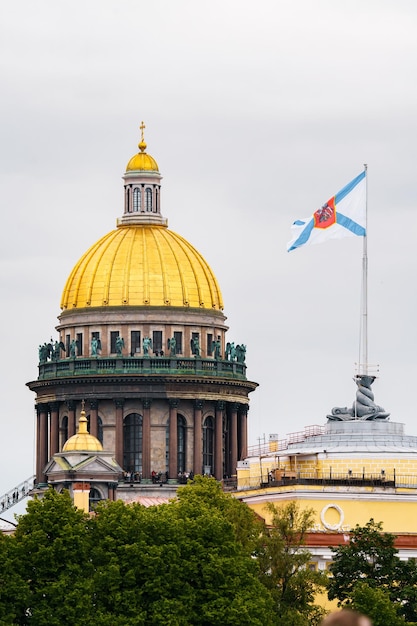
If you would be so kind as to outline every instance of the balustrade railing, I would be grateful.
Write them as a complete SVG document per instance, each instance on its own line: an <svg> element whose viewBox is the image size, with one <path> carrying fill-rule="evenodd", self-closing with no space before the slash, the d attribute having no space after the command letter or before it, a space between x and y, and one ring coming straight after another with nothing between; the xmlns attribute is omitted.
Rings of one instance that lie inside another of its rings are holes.
<svg viewBox="0 0 417 626"><path fill-rule="evenodd" d="M387 489L394 488L417 489L417 475L404 475L398 474L394 471L389 473L369 474L363 472L357 473L335 473L310 472L294 471L283 469L276 469L262 475L239 477L238 482L238 490L253 489L294 485L305 485L325 487L337 486L338 487L366 487Z"/></svg>
<svg viewBox="0 0 417 626"><path fill-rule="evenodd" d="M83 375L112 374L116 373L125 374L134 373L153 374L157 373L168 374L176 374L185 373L203 376L216 376L246 380L246 364L238 362L200 358L158 357L136 357L82 357L72 358L55 361L49 361L39 364L39 380L44 379Z"/></svg>

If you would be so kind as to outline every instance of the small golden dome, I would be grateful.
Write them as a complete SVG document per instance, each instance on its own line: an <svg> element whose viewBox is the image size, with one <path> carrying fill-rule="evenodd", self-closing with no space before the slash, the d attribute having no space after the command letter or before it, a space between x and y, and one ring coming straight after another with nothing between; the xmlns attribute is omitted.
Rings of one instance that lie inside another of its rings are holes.
<svg viewBox="0 0 417 626"><path fill-rule="evenodd" d="M128 163L125 171L154 171L159 172L158 165L154 158L145 152L147 145L144 139L144 132L145 126L143 120L140 127L141 133L141 140L138 145L140 152L132 157Z"/></svg>
<svg viewBox="0 0 417 626"><path fill-rule="evenodd" d="M69 438L63 446L63 452L75 451L92 452L103 451L103 447L99 440L88 432L87 427L87 420L84 409L82 410L80 415L78 433Z"/></svg>
<svg viewBox="0 0 417 626"><path fill-rule="evenodd" d="M61 301L61 309L112 306L161 306L201 308L219 310L223 309L222 295L216 279L210 267L198 251L179 235L160 225L123 225L104 236L85 253L74 267L65 285Z"/></svg>
<svg viewBox="0 0 417 626"><path fill-rule="evenodd" d="M158 165L153 157L143 152L141 152L133 156L127 164L126 171L154 171L159 172Z"/></svg>

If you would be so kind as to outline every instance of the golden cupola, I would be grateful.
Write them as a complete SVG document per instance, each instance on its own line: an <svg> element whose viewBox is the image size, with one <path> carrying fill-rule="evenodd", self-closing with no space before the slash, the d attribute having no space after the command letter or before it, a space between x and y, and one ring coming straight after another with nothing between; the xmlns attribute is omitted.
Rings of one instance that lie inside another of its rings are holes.
<svg viewBox="0 0 417 626"><path fill-rule="evenodd" d="M129 160L124 177L124 213L117 221L117 228L104 236L89 249L75 265L65 285L61 302L61 309L66 311L96 307L183 307L223 311L223 302L221 292L212 270L198 251L182 237L168 229L167 220L162 216L160 208L161 177L156 160L147 153L143 133L145 127L142 121L139 152Z"/></svg>
<svg viewBox="0 0 417 626"><path fill-rule="evenodd" d="M83 408L80 415L78 433L69 438L63 446L63 452L73 452L77 451L88 452L98 452L103 451L103 447L99 440L88 432L87 425L87 420L84 408Z"/></svg>

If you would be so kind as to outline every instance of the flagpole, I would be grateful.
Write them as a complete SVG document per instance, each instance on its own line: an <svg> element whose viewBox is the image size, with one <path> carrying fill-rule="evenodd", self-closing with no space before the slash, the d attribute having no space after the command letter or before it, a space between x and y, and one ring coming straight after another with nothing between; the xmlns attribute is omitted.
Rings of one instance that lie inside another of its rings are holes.
<svg viewBox="0 0 417 626"><path fill-rule="evenodd" d="M362 365L360 373L368 375L368 267L367 244L368 220L368 199L367 176L367 164L364 164L365 176L365 234L363 238L362 278L362 341L362 353L360 361Z"/></svg>

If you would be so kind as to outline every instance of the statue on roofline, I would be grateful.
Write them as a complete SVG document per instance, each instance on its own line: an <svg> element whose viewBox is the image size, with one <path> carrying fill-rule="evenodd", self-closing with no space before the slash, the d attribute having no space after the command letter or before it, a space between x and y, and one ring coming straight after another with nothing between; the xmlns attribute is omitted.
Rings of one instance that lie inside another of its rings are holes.
<svg viewBox="0 0 417 626"><path fill-rule="evenodd" d="M357 375L354 379L357 385L356 399L351 408L345 407L337 407L333 408L330 415L326 415L329 421L348 421L355 420L368 421L387 420L390 414L384 410L381 406L376 405L374 401L374 395L371 389L371 386L375 380L375 376L363 375Z"/></svg>

